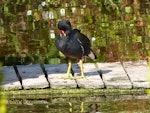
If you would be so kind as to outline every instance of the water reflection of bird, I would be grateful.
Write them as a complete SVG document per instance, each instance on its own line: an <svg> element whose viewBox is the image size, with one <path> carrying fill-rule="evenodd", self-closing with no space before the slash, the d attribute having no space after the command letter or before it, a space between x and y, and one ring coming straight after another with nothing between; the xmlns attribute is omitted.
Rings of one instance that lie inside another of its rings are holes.
<svg viewBox="0 0 150 113"><path fill-rule="evenodd" d="M74 74L74 73L72 69L72 64L71 59L74 58L79 60L79 63L81 72L81 76L76 78L84 78L85 76L84 77L83 66L83 62L84 56L88 56L90 58L94 60L95 58L96 60L96 56L90 47L91 47L90 40L83 34L77 29L72 29L72 28L71 24L69 20L61 20L63 21L59 21L58 25L59 33L57 36L56 41L56 45L57 49L63 53L66 57L68 60L68 65L67 76L64 77L67 78L72 78L71 74L70 76L70 71L73 76Z"/></svg>

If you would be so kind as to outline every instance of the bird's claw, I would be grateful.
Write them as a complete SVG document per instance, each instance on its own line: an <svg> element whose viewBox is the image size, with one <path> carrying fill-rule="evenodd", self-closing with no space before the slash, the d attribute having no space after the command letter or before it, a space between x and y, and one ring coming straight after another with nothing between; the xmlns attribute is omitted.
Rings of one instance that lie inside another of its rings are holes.
<svg viewBox="0 0 150 113"><path fill-rule="evenodd" d="M74 76L73 79L87 79L86 76L81 76L83 75L79 76Z"/></svg>
<svg viewBox="0 0 150 113"><path fill-rule="evenodd" d="M65 75L65 76L58 77L61 79L72 79L74 77L72 76Z"/></svg>
<svg viewBox="0 0 150 113"><path fill-rule="evenodd" d="M83 75L77 76L65 75L64 76L60 76L55 78L64 79L87 79L87 77Z"/></svg>
<svg viewBox="0 0 150 113"><path fill-rule="evenodd" d="M63 76L58 78L63 79L76 79L74 80L79 79L87 79L86 76Z"/></svg>

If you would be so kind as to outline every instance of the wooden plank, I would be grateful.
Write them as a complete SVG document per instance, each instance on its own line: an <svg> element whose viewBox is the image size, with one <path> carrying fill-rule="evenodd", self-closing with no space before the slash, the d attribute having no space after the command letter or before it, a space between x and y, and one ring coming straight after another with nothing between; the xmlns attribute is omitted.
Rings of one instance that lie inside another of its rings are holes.
<svg viewBox="0 0 150 113"><path fill-rule="evenodd" d="M3 68L2 66L1 73L5 74L4 75L4 79L1 85L1 88L5 90L16 89L21 89L21 84L19 80L13 67L14 66L4 66Z"/></svg>
<svg viewBox="0 0 150 113"><path fill-rule="evenodd" d="M102 78L105 84L106 88L121 88L125 89L128 88L132 88L132 85L129 79L122 66L120 62L115 62L113 63L97 63L98 67L99 68L101 73L102 73Z"/></svg>
<svg viewBox="0 0 150 113"><path fill-rule="evenodd" d="M104 88L104 84L95 66L93 63L86 63L82 66L84 67L84 71L86 78L80 79L76 79L78 86L78 87L83 88L94 88L92 89L99 88ZM79 66L75 66L77 67L73 66L76 68L74 69L78 76L79 73L80 75L80 70Z"/></svg>
<svg viewBox="0 0 150 113"><path fill-rule="evenodd" d="M122 63L124 64L124 67L126 71L132 82L134 88L150 88L150 81L148 81L148 66L147 61L141 60L139 61L134 61L136 62L129 61L131 62L126 62Z"/></svg>
<svg viewBox="0 0 150 113"><path fill-rule="evenodd" d="M24 88L24 89L37 88L44 88L49 87L49 85L41 68L39 64L36 64L32 65L17 65L17 68L20 75L22 79L22 84Z"/></svg>
<svg viewBox="0 0 150 113"><path fill-rule="evenodd" d="M72 79L62 79L61 77L66 75L67 71L67 64L59 64L61 65L53 64L44 64L45 70L48 76L48 80L49 80L51 87L51 88L55 89L70 88L76 88L77 86L76 81Z"/></svg>

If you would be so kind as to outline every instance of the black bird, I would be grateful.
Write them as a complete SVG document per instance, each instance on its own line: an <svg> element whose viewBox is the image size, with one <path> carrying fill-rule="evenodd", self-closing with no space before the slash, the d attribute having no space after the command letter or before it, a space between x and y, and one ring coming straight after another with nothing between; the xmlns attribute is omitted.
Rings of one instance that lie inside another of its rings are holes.
<svg viewBox="0 0 150 113"><path fill-rule="evenodd" d="M72 78L71 74L70 76L70 71L72 74L74 73L72 69L72 64L71 59L74 58L79 60L80 68L81 72L81 76L79 77L83 78L82 77L84 78L83 63L84 56L88 56L90 58L94 60L95 58L96 60L96 56L90 47L91 47L91 44L89 39L77 29L72 29L72 28L71 24L69 20L61 20L63 21L59 21L58 24L59 33L56 38L56 43L55 43L58 50L62 52L66 57L68 60L68 67L67 74L66 78Z"/></svg>

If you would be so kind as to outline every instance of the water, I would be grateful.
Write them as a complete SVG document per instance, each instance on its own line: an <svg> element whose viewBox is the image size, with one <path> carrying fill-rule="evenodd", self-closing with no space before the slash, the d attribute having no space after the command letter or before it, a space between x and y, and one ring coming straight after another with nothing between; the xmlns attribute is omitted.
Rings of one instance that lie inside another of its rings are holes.
<svg viewBox="0 0 150 113"><path fill-rule="evenodd" d="M73 112L71 113L149 113L150 111L150 100L149 96L143 95L94 95L96 96L92 95L76 95L75 97L69 96L66 97L62 96L58 96L60 97L53 96L46 98L44 98L48 96L44 95L38 99L32 99L20 98L18 99L12 98L8 100L8 104L7 107L8 113L21 113L19 112L26 113L69 113Z"/></svg>
<svg viewBox="0 0 150 113"><path fill-rule="evenodd" d="M150 14L149 7L150 9L150 4L149 0L100 0L84 0L80 1L76 0L10 0L6 1L2 0L0 3L0 48L0 58L4 65L21 64L46 63L62 63L65 61L63 56L57 50L54 44L56 35L58 34L57 25L58 21L62 19L69 19L71 22L74 28L80 29L82 33L86 34L90 39L92 43L92 47L94 51L98 57L97 62L103 62L124 60L133 60L146 59L149 54L150 46L149 47L150 37Z"/></svg>

